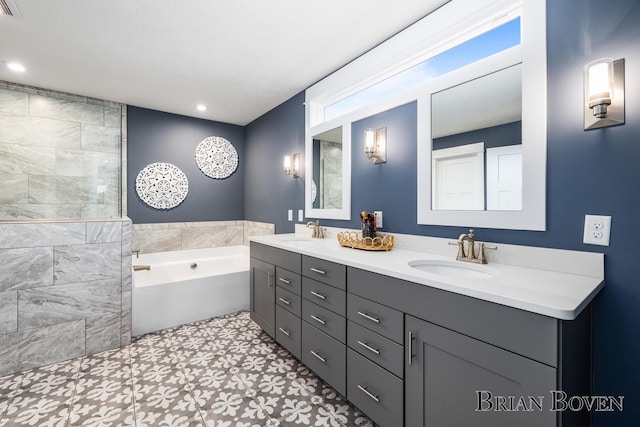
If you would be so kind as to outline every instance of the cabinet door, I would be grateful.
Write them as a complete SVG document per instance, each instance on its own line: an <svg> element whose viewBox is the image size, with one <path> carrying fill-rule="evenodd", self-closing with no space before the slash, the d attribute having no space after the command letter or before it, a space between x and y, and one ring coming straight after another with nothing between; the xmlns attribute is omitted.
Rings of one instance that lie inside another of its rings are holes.
<svg viewBox="0 0 640 427"><path fill-rule="evenodd" d="M556 370L551 367L475 339L410 316L406 316L405 387L405 408L406 426L416 427L421 426L437 427L456 426L491 427L535 427L556 425L556 412L550 411L551 391L556 389ZM542 403L542 410L535 403Z"/></svg>
<svg viewBox="0 0 640 427"><path fill-rule="evenodd" d="M275 335L275 286L274 282L275 270L275 266L252 257L250 260L250 318L254 321L267 333L274 338Z"/></svg>

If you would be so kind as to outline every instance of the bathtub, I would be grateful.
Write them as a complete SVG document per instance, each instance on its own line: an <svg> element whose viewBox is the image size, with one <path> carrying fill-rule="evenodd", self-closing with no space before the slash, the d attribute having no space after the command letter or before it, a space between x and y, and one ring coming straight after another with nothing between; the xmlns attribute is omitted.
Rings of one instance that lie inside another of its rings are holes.
<svg viewBox="0 0 640 427"><path fill-rule="evenodd" d="M144 254L133 256L133 266L150 266L150 270L133 270L132 297L132 335L134 336L242 310L249 308L249 248L245 245Z"/></svg>

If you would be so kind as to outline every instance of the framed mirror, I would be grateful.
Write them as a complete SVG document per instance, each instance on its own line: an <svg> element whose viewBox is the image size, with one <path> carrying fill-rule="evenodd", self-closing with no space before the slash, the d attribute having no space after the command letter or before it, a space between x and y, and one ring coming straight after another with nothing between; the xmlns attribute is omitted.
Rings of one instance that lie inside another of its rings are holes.
<svg viewBox="0 0 640 427"><path fill-rule="evenodd" d="M306 151L307 172L305 182L305 204L306 216L312 218L343 219L350 219L350 126L339 125L334 127L329 125L314 129L306 142Z"/></svg>
<svg viewBox="0 0 640 427"><path fill-rule="evenodd" d="M523 2L521 28L521 44L434 79L421 89L425 92L418 97L418 148L417 216L419 224L528 230L545 230L546 194L546 68L545 7L533 2Z"/></svg>

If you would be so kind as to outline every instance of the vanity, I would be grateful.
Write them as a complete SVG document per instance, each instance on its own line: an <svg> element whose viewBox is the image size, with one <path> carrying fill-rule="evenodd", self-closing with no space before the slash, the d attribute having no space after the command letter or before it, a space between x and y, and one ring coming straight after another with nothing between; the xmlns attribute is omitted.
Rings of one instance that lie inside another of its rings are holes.
<svg viewBox="0 0 640 427"><path fill-rule="evenodd" d="M380 426L574 426L589 425L588 411L552 410L560 390L569 397L590 395L591 370L591 301L603 286L603 254L501 245L489 255L489 265L476 265L455 260L455 252L446 239L412 236L397 236L397 245L389 252L360 251L339 246L331 229L326 239L312 239L304 235L286 234L251 238L251 317L273 338Z"/></svg>

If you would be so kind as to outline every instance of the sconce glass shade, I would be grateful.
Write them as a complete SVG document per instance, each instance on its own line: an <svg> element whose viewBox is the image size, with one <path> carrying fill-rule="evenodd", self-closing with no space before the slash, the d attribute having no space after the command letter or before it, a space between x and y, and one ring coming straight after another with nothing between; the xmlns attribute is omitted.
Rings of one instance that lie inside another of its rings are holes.
<svg viewBox="0 0 640 427"><path fill-rule="evenodd" d="M586 82L585 86L587 90L586 99L588 99L589 105L593 112L593 115L599 118L604 118L607 114L607 108L611 103L612 92L613 64L613 59L606 58L589 63L585 68L585 76Z"/></svg>
<svg viewBox="0 0 640 427"><path fill-rule="evenodd" d="M588 63L584 68L584 87L585 111L584 126L585 130L620 124L624 124L624 59L614 61L608 57Z"/></svg>
<svg viewBox="0 0 640 427"><path fill-rule="evenodd" d="M291 158L289 155L285 155L283 161L283 170L285 173L285 174L289 175L291 172L292 167L291 166Z"/></svg>
<svg viewBox="0 0 640 427"><path fill-rule="evenodd" d="M286 175L291 175L295 178L299 177L300 167L300 154L296 153L292 157L286 154L283 159L283 169Z"/></svg>
<svg viewBox="0 0 640 427"><path fill-rule="evenodd" d="M367 158L372 159L374 164L382 163L386 163L386 128L372 129L365 129L365 139L364 150Z"/></svg>

